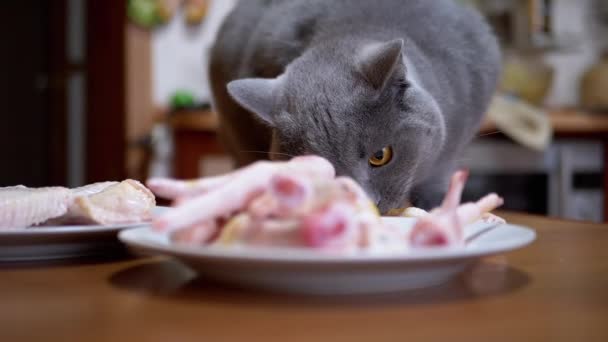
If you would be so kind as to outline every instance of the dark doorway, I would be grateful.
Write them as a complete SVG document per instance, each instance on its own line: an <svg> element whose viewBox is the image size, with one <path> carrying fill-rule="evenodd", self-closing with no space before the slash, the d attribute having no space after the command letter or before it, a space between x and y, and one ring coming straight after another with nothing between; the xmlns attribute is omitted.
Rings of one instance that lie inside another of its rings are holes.
<svg viewBox="0 0 608 342"><path fill-rule="evenodd" d="M31 186L41 186L51 183L51 157L49 147L51 143L49 100L48 88L49 80L49 38L50 18L48 1L25 0L21 1L0 1L0 41L3 46L0 67L0 96L2 100L0 106L0 186L20 184Z"/></svg>
<svg viewBox="0 0 608 342"><path fill-rule="evenodd" d="M29 186L65 185L76 186L89 182L122 179L126 176L125 157L125 78L124 53L126 5L123 1L55 0L2 0L0 4L0 42L3 46L0 56L0 162L0 186L23 184Z"/></svg>

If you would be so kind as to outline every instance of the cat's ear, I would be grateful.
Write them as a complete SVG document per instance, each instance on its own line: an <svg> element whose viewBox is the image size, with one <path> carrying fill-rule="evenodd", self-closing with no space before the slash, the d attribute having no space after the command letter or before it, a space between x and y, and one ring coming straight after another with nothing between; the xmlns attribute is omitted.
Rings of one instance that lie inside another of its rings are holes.
<svg viewBox="0 0 608 342"><path fill-rule="evenodd" d="M398 68L398 66L403 65L402 58L402 53L404 41L401 39L397 39L386 42L370 43L362 47L356 58L356 62L358 69L372 86L376 89L382 89L390 78Z"/></svg>
<svg viewBox="0 0 608 342"><path fill-rule="evenodd" d="M273 79L254 78L246 79L242 79L229 82L227 86L227 90L231 97L243 107L259 117L263 121L270 125L274 125L274 121L272 117L273 108L275 101L277 91L280 86L281 81L280 77Z"/></svg>

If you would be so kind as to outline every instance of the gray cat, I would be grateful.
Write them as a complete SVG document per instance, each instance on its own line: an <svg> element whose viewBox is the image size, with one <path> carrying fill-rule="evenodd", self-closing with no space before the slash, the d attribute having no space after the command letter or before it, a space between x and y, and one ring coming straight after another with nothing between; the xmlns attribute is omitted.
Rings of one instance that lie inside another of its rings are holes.
<svg viewBox="0 0 608 342"><path fill-rule="evenodd" d="M222 25L212 52L210 67L214 108L220 115L222 140L239 164L243 165L268 156L275 159L304 154L318 154L330 160L339 174L351 176L359 182L376 202L382 212L401 207L409 200L416 206L429 209L439 203L462 149L472 138L495 90L500 67L500 53L494 36L480 15L449 0L241 0Z"/></svg>

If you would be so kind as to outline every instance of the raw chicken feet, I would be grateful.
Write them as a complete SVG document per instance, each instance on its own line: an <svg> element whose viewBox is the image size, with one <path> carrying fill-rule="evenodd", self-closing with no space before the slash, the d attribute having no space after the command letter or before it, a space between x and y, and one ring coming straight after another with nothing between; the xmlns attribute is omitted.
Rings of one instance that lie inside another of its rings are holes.
<svg viewBox="0 0 608 342"><path fill-rule="evenodd" d="M199 245L212 244L228 245L241 243L249 245L283 247L305 247L317 250L342 251L404 251L411 247L458 246L464 244L463 227L483 217L491 218L489 212L502 204L502 199L493 193L474 203L459 204L467 176L466 172L460 171L454 174L442 206L428 213L419 209L411 209L410 213L420 215L412 230L408 231L384 223L376 207L363 190L353 179L345 177L335 177L335 171L329 162L321 157L308 156L295 158L287 162L259 162L226 175L192 181L180 181L168 179L150 179L147 185L158 194L175 200L176 206L153 223L156 230L168 232L174 242Z"/></svg>
<svg viewBox="0 0 608 342"><path fill-rule="evenodd" d="M295 157L287 162L258 162L229 174L223 176L203 179L195 181L179 181L167 179L150 179L147 183L148 187L159 196L177 200L182 203L153 223L155 228L162 231L171 231L192 226L198 223L229 215L234 212L244 209L251 201L268 188L273 177L280 173L310 177L331 179L336 175L333 166L325 159L313 156Z"/></svg>
<svg viewBox="0 0 608 342"><path fill-rule="evenodd" d="M445 246L452 245L456 246L464 244L463 231L463 227L480 219L494 209L503 204L503 199L495 194L490 194L485 196L476 202L466 203L459 205L462 193L468 174L466 171L458 171L452 176L448 191L441 206L433 210L427 215L422 215L415 224L410 235L410 244L415 247Z"/></svg>

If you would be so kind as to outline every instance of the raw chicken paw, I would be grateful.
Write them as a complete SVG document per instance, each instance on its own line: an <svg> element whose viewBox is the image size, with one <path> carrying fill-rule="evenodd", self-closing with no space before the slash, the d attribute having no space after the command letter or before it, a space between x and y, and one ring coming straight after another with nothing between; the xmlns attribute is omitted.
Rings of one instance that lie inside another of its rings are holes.
<svg viewBox="0 0 608 342"><path fill-rule="evenodd" d="M463 171L456 172L451 179L449 189L441 206L429 212L415 208L405 210L406 215L418 218L410 232L384 223L375 205L360 186L352 178L335 176L335 170L327 160L316 156L295 157L288 162L259 162L225 175L191 181L181 181L169 179L150 179L147 185L159 195L175 200L175 207L153 222L155 229L169 234L174 242L201 245L229 245L242 244L254 246L299 247L322 251L346 252L351 251L405 251L411 248L462 246L464 242L463 227L480 219L496 222L500 219L488 213L502 204L502 199L495 194L488 195L476 202L460 204L461 195L468 175Z"/></svg>

